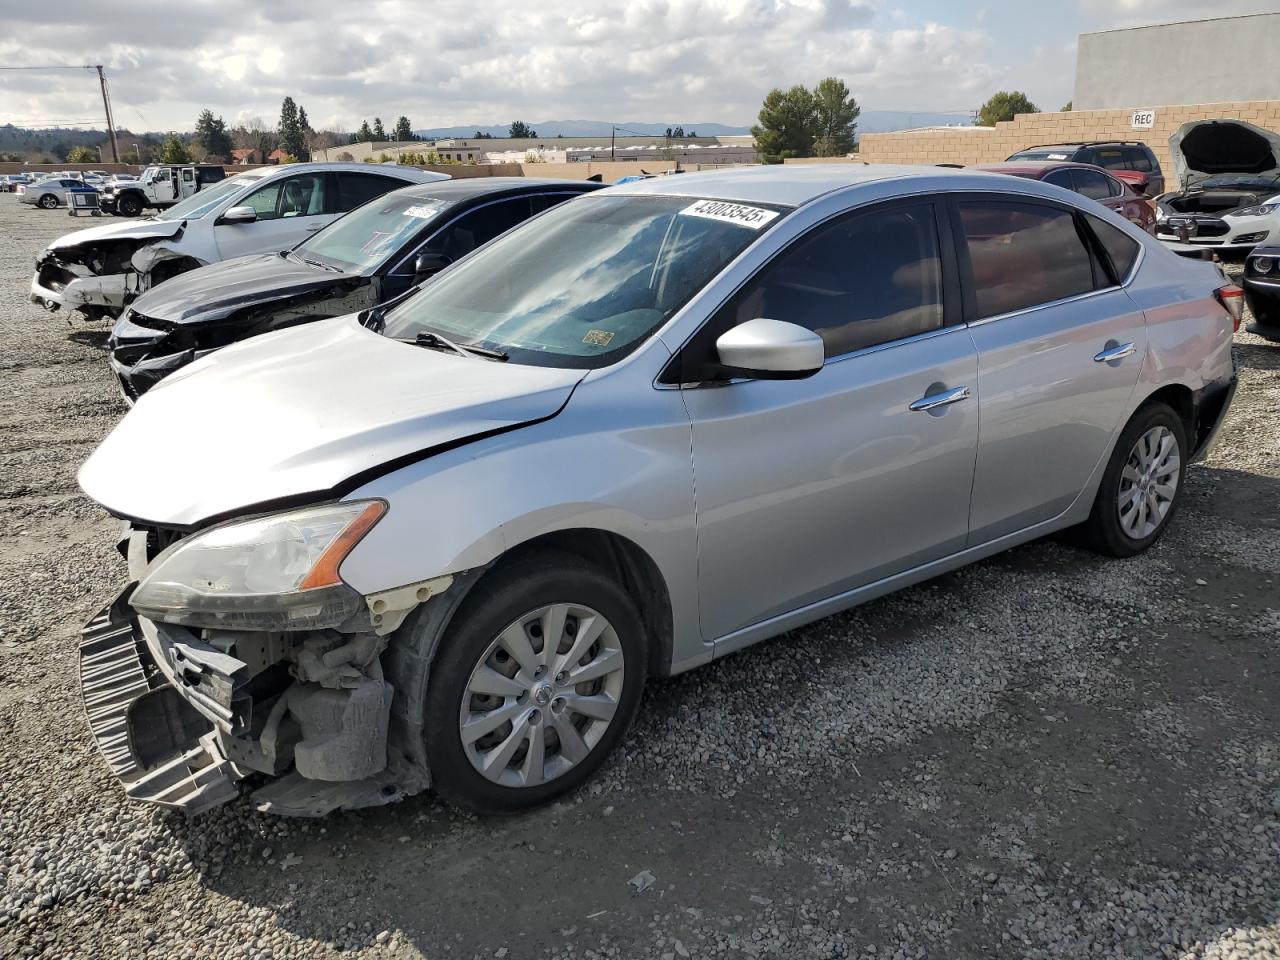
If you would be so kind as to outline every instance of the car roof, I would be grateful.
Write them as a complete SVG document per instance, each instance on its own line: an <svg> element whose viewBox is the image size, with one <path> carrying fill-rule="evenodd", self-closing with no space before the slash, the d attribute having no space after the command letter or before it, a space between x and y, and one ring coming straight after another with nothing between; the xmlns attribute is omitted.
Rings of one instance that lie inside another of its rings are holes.
<svg viewBox="0 0 1280 960"><path fill-rule="evenodd" d="M400 176L407 180L421 182L433 182L449 179L449 175L421 170L410 165L387 164L374 164L352 161L334 161L330 162L305 162L257 167L249 170L237 170L235 166L223 166L228 179L240 176L250 176L262 179L308 172L356 172Z"/></svg>
<svg viewBox="0 0 1280 960"><path fill-rule="evenodd" d="M460 203L476 197L485 197L514 192L542 192L569 189L585 192L602 188L604 184L583 180L547 178L511 177L473 177L440 181L424 184L416 184L393 191L396 195L446 200L452 203Z"/></svg>
<svg viewBox="0 0 1280 960"><path fill-rule="evenodd" d="M978 164L968 169L980 171L1028 177L1039 177L1053 170L1062 169L1083 169L1105 174L1105 171L1095 165L1068 161L1036 160L1021 160L987 164Z"/></svg>
<svg viewBox="0 0 1280 960"><path fill-rule="evenodd" d="M766 165L652 178L610 188L610 194L699 197L790 206L800 206L831 193L891 179L922 190L979 189L1008 192L1014 182L1007 175L964 169L917 165L830 163L826 164ZM1022 180L1018 191L1025 192L1035 181ZM1049 191L1057 189L1045 186L1037 188ZM1060 193L1045 194L1058 198Z"/></svg>

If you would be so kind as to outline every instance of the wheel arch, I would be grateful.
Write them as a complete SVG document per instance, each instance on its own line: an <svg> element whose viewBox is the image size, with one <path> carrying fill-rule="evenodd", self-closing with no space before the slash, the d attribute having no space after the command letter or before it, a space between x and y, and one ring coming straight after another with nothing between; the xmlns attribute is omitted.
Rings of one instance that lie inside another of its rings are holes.
<svg viewBox="0 0 1280 960"><path fill-rule="evenodd" d="M425 703L430 674L443 637L464 601L499 568L542 551L569 552L601 568L631 595L640 599L637 608L650 640L648 674L662 676L671 672L674 640L673 617L667 584L653 558L630 538L605 529L577 527L551 531L520 542L486 564L455 575L452 587L416 608L393 635L382 660L387 679L395 687L388 746L390 757L420 772L429 784L431 775L423 744Z"/></svg>
<svg viewBox="0 0 1280 960"><path fill-rule="evenodd" d="M1164 403L1173 409L1183 424L1188 442L1194 446L1196 419L1195 393L1184 384L1172 383L1163 386L1149 394L1135 409L1133 416L1143 407L1154 402Z"/></svg>

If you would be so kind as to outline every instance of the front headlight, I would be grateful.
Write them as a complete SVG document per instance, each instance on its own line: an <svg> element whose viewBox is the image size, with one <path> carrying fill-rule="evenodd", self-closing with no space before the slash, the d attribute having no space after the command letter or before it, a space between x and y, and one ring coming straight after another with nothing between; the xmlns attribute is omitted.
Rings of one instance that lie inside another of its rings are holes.
<svg viewBox="0 0 1280 960"><path fill-rule="evenodd" d="M361 596L341 579L337 570L344 559L387 510L384 501L364 501L326 505L223 524L172 545L154 560L128 602L141 614L151 619L196 627L269 631L333 628L342 624L360 609Z"/></svg>
<svg viewBox="0 0 1280 960"><path fill-rule="evenodd" d="M1242 216L1247 217L1268 215L1275 211L1280 204L1267 203L1265 204L1244 207L1227 212L1224 216Z"/></svg>

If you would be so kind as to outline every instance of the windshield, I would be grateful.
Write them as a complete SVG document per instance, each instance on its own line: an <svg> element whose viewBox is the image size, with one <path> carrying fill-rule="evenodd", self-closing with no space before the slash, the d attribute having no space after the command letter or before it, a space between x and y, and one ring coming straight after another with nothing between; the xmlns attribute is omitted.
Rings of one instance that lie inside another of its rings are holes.
<svg viewBox="0 0 1280 960"><path fill-rule="evenodd" d="M418 196L404 196L393 193L372 200L305 240L294 250L301 256L333 265L347 272L360 273L377 268L400 251L410 241L437 219L451 204L443 200Z"/></svg>
<svg viewBox="0 0 1280 960"><path fill-rule="evenodd" d="M439 333L457 342L503 352L514 362L557 367L602 367L631 352L780 216L778 209L691 198L612 195L606 192L572 200L502 236L429 284L386 315L384 335L412 340L420 333Z"/></svg>
<svg viewBox="0 0 1280 960"><path fill-rule="evenodd" d="M207 215L230 195L258 181L262 176L240 175L204 188L155 215L156 220L200 219Z"/></svg>

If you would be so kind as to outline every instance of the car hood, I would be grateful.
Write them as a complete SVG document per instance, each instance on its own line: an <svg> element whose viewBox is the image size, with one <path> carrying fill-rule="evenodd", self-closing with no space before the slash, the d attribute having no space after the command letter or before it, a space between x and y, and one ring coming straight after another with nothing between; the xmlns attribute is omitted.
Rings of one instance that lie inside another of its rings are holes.
<svg viewBox="0 0 1280 960"><path fill-rule="evenodd" d="M356 275L340 273L274 253L244 257L203 266L179 275L147 291L132 304L132 311L142 316L177 324L203 322L216 319L238 309L327 288L339 283L356 279Z"/></svg>
<svg viewBox="0 0 1280 960"><path fill-rule="evenodd" d="M342 485L394 462L403 463L441 447L555 416L587 371L501 363L398 343L369 331L352 315L263 335L216 352L178 371L147 392L82 466L78 479L84 492L116 515L161 525L187 527L287 498L324 497Z"/></svg>
<svg viewBox="0 0 1280 960"><path fill-rule="evenodd" d="M51 243L48 249L54 250L74 247L89 243L109 240L167 238L175 236L183 229L185 221L144 220L140 221L110 223L72 232L61 237Z"/></svg>
<svg viewBox="0 0 1280 960"><path fill-rule="evenodd" d="M1170 137L1169 142L1175 173L1182 190L1187 190L1198 180L1217 174L1232 173L1260 174L1270 172L1280 173L1280 135L1247 122L1236 120L1205 120L1185 123Z"/></svg>

